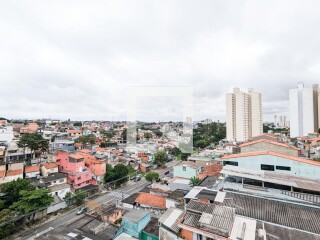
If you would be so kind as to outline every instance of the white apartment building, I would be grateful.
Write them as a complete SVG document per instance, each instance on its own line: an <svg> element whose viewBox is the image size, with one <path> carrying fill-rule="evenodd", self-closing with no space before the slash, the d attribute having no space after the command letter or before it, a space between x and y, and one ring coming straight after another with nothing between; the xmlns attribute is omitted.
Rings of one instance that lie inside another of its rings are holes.
<svg viewBox="0 0 320 240"><path fill-rule="evenodd" d="M317 131L319 126L319 119L318 115L319 111L318 109L319 103L318 105L319 96L318 98L319 92L319 88L317 84L315 84L309 88L305 88L303 82L299 82L297 89L289 89L290 123L290 137L294 138L295 137L306 136L310 133Z"/></svg>
<svg viewBox="0 0 320 240"><path fill-rule="evenodd" d="M248 93L240 91L240 88L234 88L232 93L227 93L226 97L227 119L227 140L232 141L237 141L241 142L246 141L250 139L255 136L261 135L263 133L262 112L262 102L261 93L257 92L250 88Z"/></svg>
<svg viewBox="0 0 320 240"><path fill-rule="evenodd" d="M0 142L6 142L4 143L12 142L14 137L13 131L13 127L11 126L7 126L3 127L0 127Z"/></svg>
<svg viewBox="0 0 320 240"><path fill-rule="evenodd" d="M289 126L289 120L288 122L287 116L281 115L274 115L274 124L276 128L289 128L290 124Z"/></svg>

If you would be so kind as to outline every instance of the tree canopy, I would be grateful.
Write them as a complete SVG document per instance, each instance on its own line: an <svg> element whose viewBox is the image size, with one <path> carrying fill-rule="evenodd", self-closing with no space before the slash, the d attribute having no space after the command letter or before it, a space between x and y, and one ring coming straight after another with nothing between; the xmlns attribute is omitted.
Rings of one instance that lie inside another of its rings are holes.
<svg viewBox="0 0 320 240"><path fill-rule="evenodd" d="M166 151L162 150L155 152L154 155L154 161L157 165L162 166L167 162L168 162L169 159L167 154Z"/></svg>
<svg viewBox="0 0 320 240"><path fill-rule="evenodd" d="M147 181L152 182L158 179L159 179L159 173L151 171L151 172L146 173L145 178Z"/></svg>
<svg viewBox="0 0 320 240"><path fill-rule="evenodd" d="M43 189L37 189L39 190L30 191L24 190L20 191L19 196L20 194L20 200L14 203L10 206L10 209L14 210L23 214L26 214L31 212L36 211L49 206L53 201L53 197L49 194L49 190Z"/></svg>
<svg viewBox="0 0 320 240"><path fill-rule="evenodd" d="M201 182L202 180L196 177L192 177L190 180L189 185L192 187L198 186Z"/></svg>
<svg viewBox="0 0 320 240"><path fill-rule="evenodd" d="M118 164L113 168L110 164L106 164L106 173L104 179L106 183L118 180L119 179L123 178L129 174L129 171L128 167L122 164ZM125 179L120 181L119 182L119 183L124 182L127 180Z"/></svg>
<svg viewBox="0 0 320 240"><path fill-rule="evenodd" d="M152 133L148 132L144 132L144 139L145 137L148 141L151 137L152 139Z"/></svg>
<svg viewBox="0 0 320 240"><path fill-rule="evenodd" d="M104 136L108 139L110 139L116 135L116 132L113 130L109 130L107 131L103 129L101 131L100 129L100 134Z"/></svg>
<svg viewBox="0 0 320 240"><path fill-rule="evenodd" d="M8 207L14 203L15 202L19 201L21 198L20 194L19 194L21 190L31 191L35 190L35 186L33 185L32 185L31 181L26 179L22 179L18 178L17 180L13 180L13 181L2 184L1 189L1 190L5 195L5 202L4 207Z"/></svg>
<svg viewBox="0 0 320 240"><path fill-rule="evenodd" d="M83 145L90 144L92 145L96 143L96 136L93 134L88 134L90 135L82 136L78 137L75 141L75 142L79 142L83 144Z"/></svg>
<svg viewBox="0 0 320 240"><path fill-rule="evenodd" d="M24 148L26 147L30 148L32 152L36 151L37 150L47 151L49 147L49 144L47 140L43 138L40 134L36 133L25 133L20 139L18 143L18 147Z"/></svg>
<svg viewBox="0 0 320 240"><path fill-rule="evenodd" d="M199 123L193 130L193 146L197 148L204 148L209 146L212 144L217 144L218 142L226 137L226 127L224 123L216 122L211 122L213 123L205 124Z"/></svg>
<svg viewBox="0 0 320 240"><path fill-rule="evenodd" d="M183 160L183 161L187 160L187 158L192 154L188 153L183 153L179 148L175 147L171 149L170 148L169 153L174 156L179 160Z"/></svg>

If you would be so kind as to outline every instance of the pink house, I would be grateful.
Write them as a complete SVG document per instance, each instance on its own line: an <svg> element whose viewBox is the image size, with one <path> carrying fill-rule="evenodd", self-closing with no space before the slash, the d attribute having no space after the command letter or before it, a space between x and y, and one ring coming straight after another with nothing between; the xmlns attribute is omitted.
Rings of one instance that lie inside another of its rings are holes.
<svg viewBox="0 0 320 240"><path fill-rule="evenodd" d="M85 166L86 166L91 170L93 174L95 179L100 182L102 182L105 174L106 172L106 163L107 162L98 160L93 156L88 155L88 156L83 157L85 158Z"/></svg>
<svg viewBox="0 0 320 240"><path fill-rule="evenodd" d="M96 180L93 177L91 170L85 166L85 161L83 156L79 154L70 154L69 156L67 152L61 152L63 151L55 153L56 163L59 167L59 171L62 172L68 173L67 180L67 182L71 185L73 189L77 189L91 184L96 184Z"/></svg>

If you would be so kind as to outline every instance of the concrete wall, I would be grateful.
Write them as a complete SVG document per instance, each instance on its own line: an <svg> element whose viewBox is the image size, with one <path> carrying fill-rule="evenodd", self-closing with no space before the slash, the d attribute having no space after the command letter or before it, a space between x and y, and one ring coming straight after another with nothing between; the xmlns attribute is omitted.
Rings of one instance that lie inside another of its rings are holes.
<svg viewBox="0 0 320 240"><path fill-rule="evenodd" d="M275 172L283 173L288 174L292 174L296 176L307 177L309 178L320 179L320 166L308 164L275 156L271 155L261 155L259 156L254 156L235 158L226 159L226 161L231 161L238 162L238 167L256 170L261 170L261 164L274 165L275 167ZM275 166L286 166L291 167L291 171L281 170L277 170Z"/></svg>
<svg viewBox="0 0 320 240"><path fill-rule="evenodd" d="M201 168L195 169L192 168L188 166L185 166L185 172L183 169L184 166L182 165L180 166L174 166L174 171L173 173L174 177L178 177L185 178L189 179L196 176L201 172Z"/></svg>
<svg viewBox="0 0 320 240"><path fill-rule="evenodd" d="M266 151L266 150L275 152L282 153L287 155L298 156L298 150L281 146L280 146L266 142L261 142L242 147L241 148L241 153L256 152L262 151Z"/></svg>

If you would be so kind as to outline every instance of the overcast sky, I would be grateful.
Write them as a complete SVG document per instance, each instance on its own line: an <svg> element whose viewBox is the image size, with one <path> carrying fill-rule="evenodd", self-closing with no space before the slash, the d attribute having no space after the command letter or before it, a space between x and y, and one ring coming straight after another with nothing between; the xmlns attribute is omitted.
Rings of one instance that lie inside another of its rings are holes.
<svg viewBox="0 0 320 240"><path fill-rule="evenodd" d="M0 6L0 116L11 118L53 118L78 120L103 119L112 120L125 119L128 87L141 86L185 86L194 88L194 120L209 118L225 121L225 93L232 91L232 87L253 88L262 93L263 99L264 120L271 120L274 114L288 114L288 90L295 87L300 80L308 86L320 80L320 1L238 1L218 1L154 0L74 1L22 1L2 0ZM139 100L138 118L142 120L181 120L181 100L177 98L146 97Z"/></svg>

